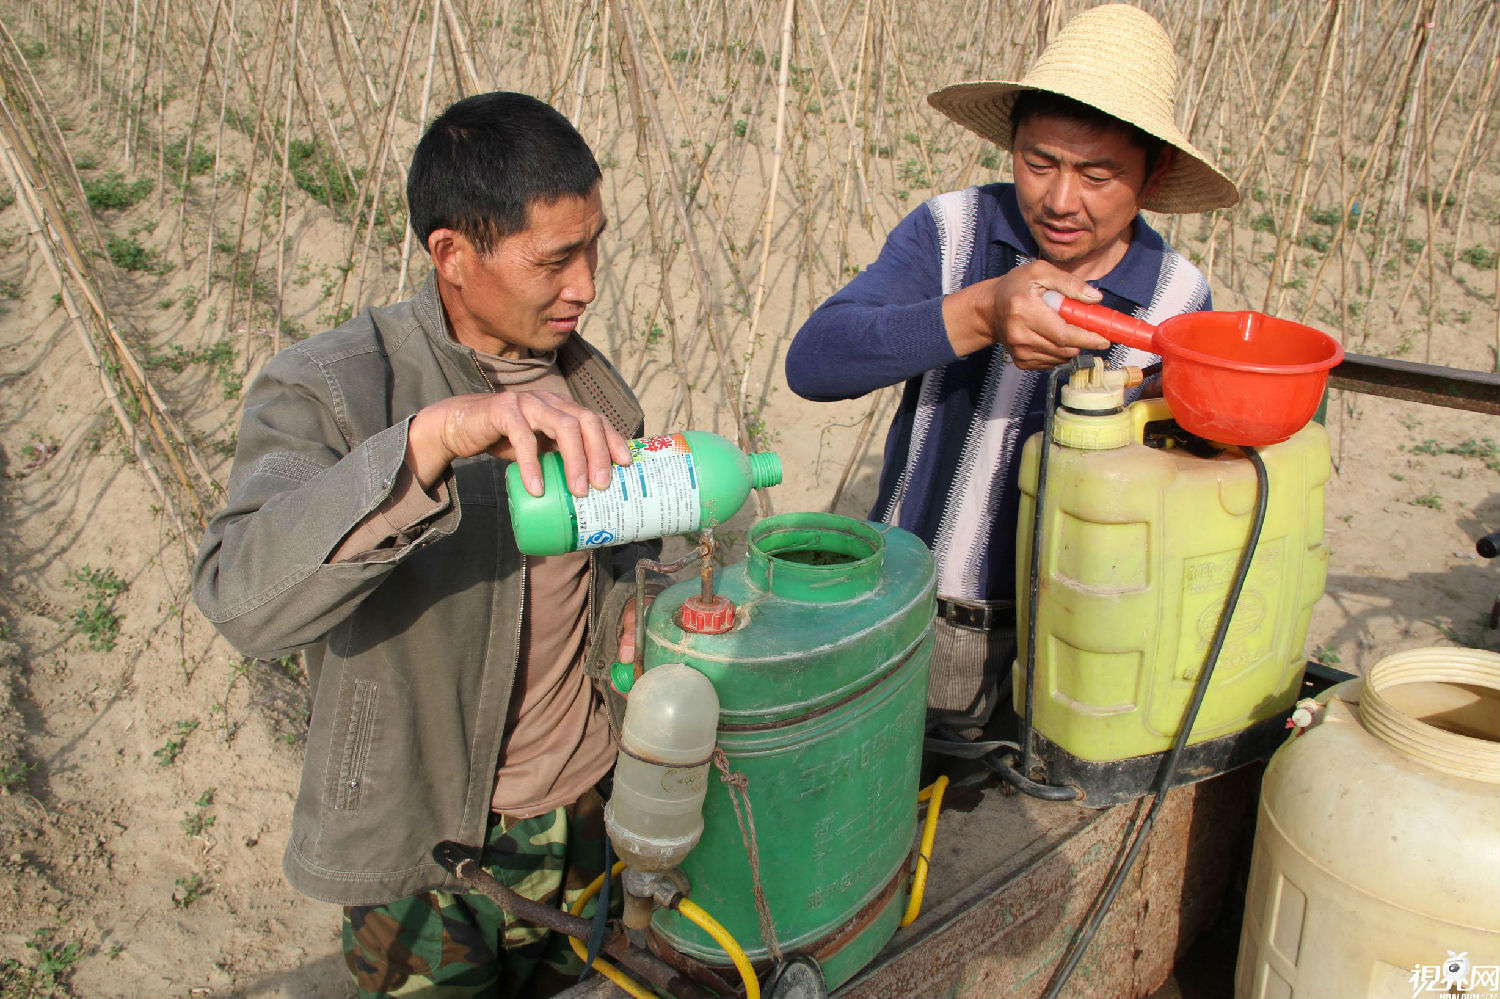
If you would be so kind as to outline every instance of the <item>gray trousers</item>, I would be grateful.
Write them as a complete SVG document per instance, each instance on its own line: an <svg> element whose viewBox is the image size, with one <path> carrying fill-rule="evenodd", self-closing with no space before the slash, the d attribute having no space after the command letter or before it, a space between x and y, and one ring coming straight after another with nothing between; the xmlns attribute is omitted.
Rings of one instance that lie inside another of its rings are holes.
<svg viewBox="0 0 1500 999"><path fill-rule="evenodd" d="M990 718L1003 693L1010 689L1009 679L1017 649L1016 634L1013 626L1003 625L984 631L958 626L939 616L935 623L935 639L928 695L928 722L941 724L960 733L983 726Z"/></svg>

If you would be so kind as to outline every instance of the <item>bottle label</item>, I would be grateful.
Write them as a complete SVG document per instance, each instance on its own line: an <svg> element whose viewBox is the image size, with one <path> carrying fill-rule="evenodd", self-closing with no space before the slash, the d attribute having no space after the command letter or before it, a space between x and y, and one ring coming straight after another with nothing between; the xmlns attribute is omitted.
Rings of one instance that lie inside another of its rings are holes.
<svg viewBox="0 0 1500 999"><path fill-rule="evenodd" d="M698 528L701 518L697 471L688 443L680 433L629 441L633 463L625 467L615 467L612 484L604 490L591 490L587 496L574 499L577 522L579 550L692 532Z"/></svg>

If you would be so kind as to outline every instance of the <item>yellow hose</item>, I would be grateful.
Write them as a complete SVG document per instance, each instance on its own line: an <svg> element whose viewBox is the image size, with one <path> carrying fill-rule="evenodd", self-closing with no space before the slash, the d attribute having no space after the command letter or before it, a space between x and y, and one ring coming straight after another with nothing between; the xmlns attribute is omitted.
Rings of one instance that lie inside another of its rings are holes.
<svg viewBox="0 0 1500 999"><path fill-rule="evenodd" d="M942 799L949 781L946 776L940 776L934 783L920 792L918 796L918 803L928 801L928 809L919 850L912 890L908 905L900 923L902 927L914 922L920 912L925 890L931 852L935 837Z"/></svg>
<svg viewBox="0 0 1500 999"><path fill-rule="evenodd" d="M929 802L920 846L910 899L900 924L903 928L913 922L920 912L925 891L928 868L943 796L949 781L946 776L940 776L933 784L919 792L917 802ZM758 979L744 951L724 927L700 906L684 896L678 902L677 909L687 919L700 927L730 956L745 985L745 999L761 999ZM594 966L604 976L636 999L657 999L604 959L595 956ZM602 874L581 892L569 909L572 914L579 915L586 904L599 892L604 878ZM587 952L581 941L569 936L570 945L580 958L586 959ZM618 875L626 864L618 861L610 873L611 877Z"/></svg>
<svg viewBox="0 0 1500 999"><path fill-rule="evenodd" d="M705 931L729 954L745 985L745 999L760 999L760 991L757 977L744 951L727 931L701 907L688 898L684 897L678 900L677 911Z"/></svg>
<svg viewBox="0 0 1500 999"><path fill-rule="evenodd" d="M601 957L596 956L592 966L602 975L635 999L659 999L656 995L644 989L628 976ZM570 907L571 914L580 916L585 906L601 889L605 876L601 874L582 891ZM587 950L582 941L570 935L568 939L573 950L581 960L587 960ZM611 877L618 875L625 866L624 862L617 862L610 873Z"/></svg>

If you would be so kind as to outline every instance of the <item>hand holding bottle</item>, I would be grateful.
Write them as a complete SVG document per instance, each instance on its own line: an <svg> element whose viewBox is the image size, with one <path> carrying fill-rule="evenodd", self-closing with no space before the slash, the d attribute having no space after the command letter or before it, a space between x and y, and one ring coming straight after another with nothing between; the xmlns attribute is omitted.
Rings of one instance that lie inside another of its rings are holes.
<svg viewBox="0 0 1500 999"><path fill-rule="evenodd" d="M610 484L614 465L629 465L631 453L624 437L602 416L561 395L541 390L456 395L421 409L412 420L409 431L407 457L416 477L425 490L438 483L453 460L485 453L515 462L524 488L534 497L543 494L543 478L539 461L540 452L555 450L560 457L567 490L580 497L588 494L590 484L602 489Z"/></svg>

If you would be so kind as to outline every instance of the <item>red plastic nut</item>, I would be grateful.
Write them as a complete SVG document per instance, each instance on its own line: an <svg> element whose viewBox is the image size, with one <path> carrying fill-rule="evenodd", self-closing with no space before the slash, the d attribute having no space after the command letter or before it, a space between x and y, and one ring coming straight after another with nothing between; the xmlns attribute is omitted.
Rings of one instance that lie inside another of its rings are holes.
<svg viewBox="0 0 1500 999"><path fill-rule="evenodd" d="M704 601L701 596L695 595L686 599L680 607L676 619L678 624L684 631L702 634L721 634L734 629L736 606L726 597L715 593L709 601Z"/></svg>

